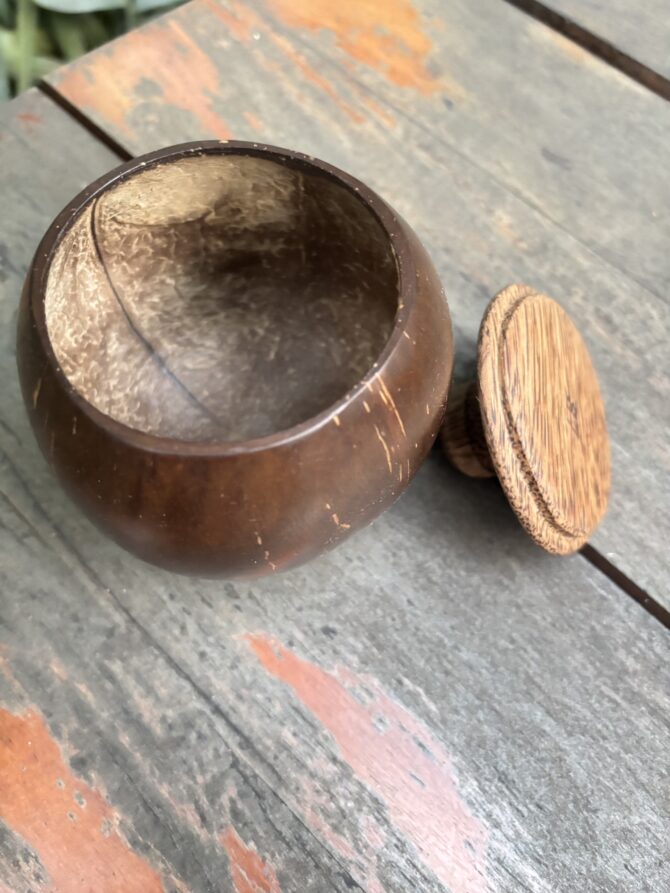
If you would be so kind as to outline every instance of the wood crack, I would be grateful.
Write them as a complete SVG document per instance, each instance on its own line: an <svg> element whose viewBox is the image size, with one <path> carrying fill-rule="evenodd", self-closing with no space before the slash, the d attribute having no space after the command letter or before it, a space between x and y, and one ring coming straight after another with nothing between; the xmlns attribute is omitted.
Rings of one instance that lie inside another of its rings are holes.
<svg viewBox="0 0 670 893"><path fill-rule="evenodd" d="M620 49L605 39L583 27L573 20L535 0L504 0L509 4L548 26L650 91L665 99L670 101L670 80Z"/></svg>
<svg viewBox="0 0 670 893"><path fill-rule="evenodd" d="M635 601L664 626L670 630L670 612L658 602L647 592L607 559L602 553L588 543L581 548L580 553L584 558Z"/></svg>
<svg viewBox="0 0 670 893"><path fill-rule="evenodd" d="M56 89L49 84L46 80L40 79L35 86L41 92L79 125L87 131L98 141L107 147L123 161L127 161L134 157L132 153L103 129L94 123L92 119L68 100Z"/></svg>

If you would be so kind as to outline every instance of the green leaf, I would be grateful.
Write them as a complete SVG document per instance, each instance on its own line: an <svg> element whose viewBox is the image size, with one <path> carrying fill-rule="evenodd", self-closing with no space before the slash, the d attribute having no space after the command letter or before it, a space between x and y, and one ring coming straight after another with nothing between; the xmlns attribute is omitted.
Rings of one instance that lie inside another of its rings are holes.
<svg viewBox="0 0 670 893"><path fill-rule="evenodd" d="M50 57L40 56L36 56L33 61L33 74L35 79L40 79L45 77L55 69L62 65L62 60Z"/></svg>
<svg viewBox="0 0 670 893"><path fill-rule="evenodd" d="M19 43L16 31L0 28L0 56L4 61L6 72L8 76L16 81L18 80L19 60ZM35 78L43 77L60 65L61 61L47 56L39 55L32 58L32 73Z"/></svg>
<svg viewBox="0 0 670 893"><path fill-rule="evenodd" d="M125 9L125 22L127 30L131 30L137 25L137 5L136 0L126 0Z"/></svg>
<svg viewBox="0 0 670 893"><path fill-rule="evenodd" d="M16 32L5 28L0 28L0 57L2 57L8 70L11 71L15 68L17 55L17 45Z"/></svg>
<svg viewBox="0 0 670 893"><path fill-rule="evenodd" d="M48 14L50 30L59 49L64 58L68 61L75 59L85 54L88 48L86 42L84 30L78 18L51 11Z"/></svg>
<svg viewBox="0 0 670 893"><path fill-rule="evenodd" d="M47 56L50 55L54 48L52 40L48 32L41 26L37 31L35 39L35 55Z"/></svg>
<svg viewBox="0 0 670 893"><path fill-rule="evenodd" d="M13 12L9 0L0 0L0 24L5 27L9 27L13 22Z"/></svg>
<svg viewBox="0 0 670 893"><path fill-rule="evenodd" d="M92 13L81 15L79 18L85 37L88 48L93 48L101 45L115 36L107 26L103 18L99 15Z"/></svg>
<svg viewBox="0 0 670 893"><path fill-rule="evenodd" d="M18 0L17 13L17 26L16 30L17 40L17 68L16 77L18 94L31 85L33 77L33 59L35 52L37 25L37 8L31 0Z"/></svg>
<svg viewBox="0 0 670 893"><path fill-rule="evenodd" d="M10 86L9 73L5 55L2 45L0 43L0 100L7 100L10 96Z"/></svg>

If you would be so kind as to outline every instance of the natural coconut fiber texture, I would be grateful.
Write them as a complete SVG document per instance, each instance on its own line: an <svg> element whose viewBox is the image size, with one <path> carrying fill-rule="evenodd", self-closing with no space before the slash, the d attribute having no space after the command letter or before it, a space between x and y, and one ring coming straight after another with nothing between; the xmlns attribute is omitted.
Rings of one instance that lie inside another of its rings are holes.
<svg viewBox="0 0 670 893"><path fill-rule="evenodd" d="M183 440L239 440L258 437L298 424L327 408L366 374L388 339L397 307L396 265L380 224L354 193L328 178L260 158L221 155L193 157L150 167L109 189L87 207L59 245L50 270L45 305L48 332L60 366L73 386L97 409L132 428Z"/></svg>
<svg viewBox="0 0 670 893"><path fill-rule="evenodd" d="M493 465L509 500L525 528L538 543L552 553L567 554L584 545L606 511L611 477L610 453L604 407L596 375L587 348L569 316L555 301L527 286L513 285L499 293L489 306L480 330L479 361L479 397L484 433Z"/></svg>

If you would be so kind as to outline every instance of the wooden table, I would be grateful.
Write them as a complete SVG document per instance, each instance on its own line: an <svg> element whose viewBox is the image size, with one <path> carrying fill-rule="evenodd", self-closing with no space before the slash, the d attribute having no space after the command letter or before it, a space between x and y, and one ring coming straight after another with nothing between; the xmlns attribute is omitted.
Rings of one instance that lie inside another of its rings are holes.
<svg viewBox="0 0 670 893"><path fill-rule="evenodd" d="M669 356L670 108L664 99L669 23L651 2L619 14L599 4L451 0L336 0L197 0L67 67L0 110L2 159L0 465L0 891L305 893L309 891L534 891L658 891L670 890L668 539L670 533ZM560 298L585 333L603 382L613 443L614 483L611 510L588 550L569 559L553 559L530 544L495 483L462 479L434 454L400 502L366 531L302 569L254 583L191 581L145 566L102 537L66 499L33 443L20 401L14 363L15 314L22 278L44 228L72 194L123 158L171 143L208 136L266 141L318 155L360 177L391 202L417 229L444 280L456 328L459 374L470 366L479 319L491 294L510 281L527 281Z"/></svg>

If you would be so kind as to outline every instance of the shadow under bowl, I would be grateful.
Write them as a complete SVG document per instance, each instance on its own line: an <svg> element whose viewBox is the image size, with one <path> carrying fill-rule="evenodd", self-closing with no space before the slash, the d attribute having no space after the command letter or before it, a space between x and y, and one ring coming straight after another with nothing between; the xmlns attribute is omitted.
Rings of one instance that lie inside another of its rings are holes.
<svg viewBox="0 0 670 893"><path fill-rule="evenodd" d="M426 253L406 223L367 187L329 165L297 153L256 144L207 142L170 147L124 164L84 190L54 221L39 247L26 280L19 319L18 358L23 395L40 446L66 488L94 522L130 551L158 565L200 575L267 573L304 561L373 519L401 493L432 444L444 412L453 359L449 311L439 282Z"/></svg>

